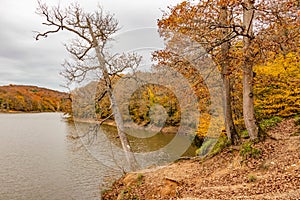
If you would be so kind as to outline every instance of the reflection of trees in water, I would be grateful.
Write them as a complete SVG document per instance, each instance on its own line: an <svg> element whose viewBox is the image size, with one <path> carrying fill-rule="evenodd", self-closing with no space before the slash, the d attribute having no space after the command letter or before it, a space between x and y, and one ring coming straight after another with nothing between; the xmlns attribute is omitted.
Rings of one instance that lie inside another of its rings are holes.
<svg viewBox="0 0 300 200"><path fill-rule="evenodd" d="M123 172L129 169L124 154L117 132L116 127L107 125L102 125L90 123L82 123L76 122L76 130L78 135L74 136L73 142L76 146L77 151L84 148L96 159L104 166L120 172ZM159 165L167 163L177 158L176 151L176 147L163 149L163 147L167 146L175 137L180 137L173 134L166 134L158 133L152 136L153 133L144 130L132 129L127 128L126 130L129 141L136 158L141 167L147 167L151 165ZM177 146L184 144L184 141L187 141L186 136L182 136L182 141L178 138ZM192 156L195 151L196 147L191 147L188 156ZM145 138L133 137L132 132L138 135L143 135ZM145 137L148 135L152 137Z"/></svg>
<svg viewBox="0 0 300 200"><path fill-rule="evenodd" d="M120 142L117 137L117 132L114 134L104 134L105 133L101 128L100 124L92 123L80 123L78 122L74 125L70 125L73 127L69 134L68 138L70 138L74 146L73 151L80 151L83 149L87 150L89 153L105 167L121 172L125 172L129 167L125 164L127 163L125 157L124 153L120 150L122 147ZM108 135L111 137L109 138L106 136ZM116 145L116 141L119 143ZM118 148L115 147L118 146ZM113 139L114 136L114 141Z"/></svg>
<svg viewBox="0 0 300 200"><path fill-rule="evenodd" d="M123 170L114 166L108 164L102 161L104 158L100 160L95 157L84 144L79 136L80 133L76 127L74 123L68 123L67 130L68 137L67 146L67 158L66 163L68 163L68 179L72 187L73 192L71 196L75 199L82 198L91 199L99 196L99 187L101 191L102 190L106 189L118 178L123 174ZM82 124L80 129L84 129L88 130L89 126L88 124ZM94 196L85 196L86 195L92 195ZM85 128L82 127L85 126Z"/></svg>

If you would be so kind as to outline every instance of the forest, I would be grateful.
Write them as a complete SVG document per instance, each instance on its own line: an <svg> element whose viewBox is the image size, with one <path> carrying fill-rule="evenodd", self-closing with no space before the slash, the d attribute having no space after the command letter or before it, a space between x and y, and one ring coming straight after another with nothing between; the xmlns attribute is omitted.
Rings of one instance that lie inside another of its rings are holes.
<svg viewBox="0 0 300 200"><path fill-rule="evenodd" d="M238 144L242 132L246 131L252 141L260 140L265 137L263 129L260 125L261 121L276 117L291 117L299 114L300 107L299 96L299 14L299 2L295 0L274 1L232 0L226 0L212 1L206 0L195 3L188 1L184 1L164 11L162 18L157 21L159 35L165 42L165 48L152 52L152 59L157 64L152 68L159 71L162 65L181 74L188 82L198 99L199 123L196 134L201 137L205 137L209 127L214 126L213 119L216 124L225 122L222 128L213 132L224 132L230 144ZM111 13L104 14L101 6L94 13L88 13L78 4L73 4L64 10L59 7L49 7L40 1L36 12L47 20L44 24L47 28L44 32L38 32L36 36L37 40L65 30L76 37L66 46L66 50L72 55L72 59L66 61L62 74L66 79L68 84L84 82L89 74L100 75L100 79L94 81L83 88L78 88L73 91L72 98L78 94L84 97L96 88L96 95L93 99L94 103L86 102L84 98L77 102L73 103L73 117L80 118L114 119L124 146L124 150L130 152L127 148L124 132L124 124L129 118L123 117L121 111L124 107L129 110L130 118L138 124L144 126L148 124L150 120L149 116L152 105L158 104L165 108L167 115L166 126L178 126L182 120L181 114L186 110L178 105L178 99L169 88L156 84L149 84L139 88L131 95L131 99L123 105L118 105L117 96L114 92L114 88L118 81L129 74L123 73L127 69L131 69L138 75L143 73L138 70L142 57L135 53L124 53L113 55L106 51L115 33L119 31L118 22ZM210 93L206 80L201 74L201 70L207 71L217 69L221 77L222 101L211 107L213 97ZM214 65L203 64L204 68L197 70L192 60L198 60L202 62L205 56L210 57ZM222 105L225 115L215 119L214 113ZM184 57L186 51L190 53L188 57Z"/></svg>
<svg viewBox="0 0 300 200"><path fill-rule="evenodd" d="M255 115L259 123L274 117L287 118L299 115L300 111L300 73L299 52L293 53L292 52L284 56L282 55L264 64L258 64L254 66L254 103ZM169 89L161 86L152 84L144 86L140 88L132 94L128 107L131 118L136 123L141 126L146 126L151 120L149 115L150 109L154 104L162 105L166 111L168 115L164 125L167 126L179 126L181 117L180 114L181 112L177 98ZM232 82L231 100L232 102L233 118L239 134L245 130L242 109L242 97L243 87L241 82L242 76L241 68L236 68L231 71L230 78ZM106 94L101 100L95 104L95 108L81 107L87 104L82 102L74 104L73 113L74 117L79 118L93 118L96 111L96 118L100 119L104 119L108 117L113 120L112 112L108 96ZM209 122L210 118L205 102L209 100L205 95L205 87L198 84L196 89L199 99L199 108L202 114L199 119L200 123L198 130L196 134L201 137L205 137L209 124L204 121ZM97 82L93 82L82 88L75 90L73 94L75 96L80 94L84 96L95 88L97 88L97 96L101 96L105 87L103 81ZM117 75L112 81L117 82L119 78ZM225 132L225 125L222 130ZM84 101L84 97L79 99ZM128 120L124 119L125 123Z"/></svg>
<svg viewBox="0 0 300 200"><path fill-rule="evenodd" d="M153 51L151 55L154 64L149 72L139 70L142 58L138 53L126 52L115 54L109 53L110 43L120 28L118 21L113 14L104 12L102 6L93 12L87 12L80 5L75 3L64 9L59 6L50 7L40 1L36 12L44 19L44 30L36 34L36 41L61 32L67 32L75 37L65 46L72 58L64 62L62 74L68 85L86 83L84 87L72 91L73 118L97 119L98 125L109 119L114 120L120 142L130 173L114 183L109 191L104 192L104 199L186 199L202 197L208 199L299 199L299 151L300 77L299 49L300 39L300 16L298 0L283 0L279 1L267 0L203 0L199 1L183 1L164 10L161 18L157 20L158 33L165 43L164 48ZM153 168L136 172L140 168L126 134L126 123L132 120L136 125L145 126L153 122L150 115L154 112L160 116L154 119L156 125L181 127L184 123L184 129L194 128L193 135L200 137L200 147L197 151L198 157L181 160L159 168ZM170 70L189 83L188 87L181 85L184 90L177 92L171 87L182 82L172 79L172 73L166 73ZM157 80L140 85L135 91L131 91L131 85L124 84L119 88L122 81L131 79L139 83L146 82L152 76ZM181 103L181 97L188 96L192 93L196 95L196 107L188 107L194 103L192 97ZM215 102L214 97L219 95L223 97ZM128 110L129 115L123 116L124 110ZM171 81L164 85L162 79ZM123 96L126 101L118 101ZM159 117L165 115L165 121Z"/></svg>
<svg viewBox="0 0 300 200"><path fill-rule="evenodd" d="M68 93L61 92L35 86L15 85L12 84L7 86L0 86L0 112L9 112L13 111L24 112L69 112L71 104Z"/></svg>

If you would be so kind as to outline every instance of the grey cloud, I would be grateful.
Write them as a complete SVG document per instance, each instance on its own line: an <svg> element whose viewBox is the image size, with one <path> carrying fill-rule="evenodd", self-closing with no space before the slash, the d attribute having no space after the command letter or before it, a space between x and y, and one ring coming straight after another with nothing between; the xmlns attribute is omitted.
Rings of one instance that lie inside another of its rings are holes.
<svg viewBox="0 0 300 200"><path fill-rule="evenodd" d="M69 57L61 43L70 39L71 36L63 33L51 36L45 40L35 41L33 31L46 29L41 24L42 18L35 13L35 9L37 2L33 0L1 0L0 15L0 84L32 84L55 89L62 89L59 85L63 83L63 78L58 74L62 70L61 63ZM135 0L130 1L120 0L104 0L100 1L94 0L87 1L77 0L82 6L88 10L94 10L98 3L103 6L104 10L114 14L122 28L120 33L137 28L146 27L155 27L157 18L161 15L160 8L165 9L167 5L174 4L180 2L179 0L162 1L160 0L145 0L141 1ZM63 7L74 0L44 0L47 4L56 5L59 1ZM131 42L135 42L135 47L144 42L127 37L123 45L132 45ZM149 41L153 41L152 45L156 46L156 39L144 33L143 37Z"/></svg>

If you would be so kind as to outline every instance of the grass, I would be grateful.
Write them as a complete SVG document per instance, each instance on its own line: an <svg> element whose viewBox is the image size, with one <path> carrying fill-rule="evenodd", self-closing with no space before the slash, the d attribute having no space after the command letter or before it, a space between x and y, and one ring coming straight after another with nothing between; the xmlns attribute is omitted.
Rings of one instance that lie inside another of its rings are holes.
<svg viewBox="0 0 300 200"><path fill-rule="evenodd" d="M265 119L261 121L259 125L260 125L260 128L264 131L265 131L273 127L274 127L283 120L281 117L275 116L269 119Z"/></svg>
<svg viewBox="0 0 300 200"><path fill-rule="evenodd" d="M221 136L223 137L219 137L217 142L214 146L213 149L212 149L210 154L213 155L215 155L221 152L222 150L230 145L230 140L229 142L226 136Z"/></svg>
<svg viewBox="0 0 300 200"><path fill-rule="evenodd" d="M245 130L241 132L241 138L245 139L249 138L249 135L247 130Z"/></svg>
<svg viewBox="0 0 300 200"><path fill-rule="evenodd" d="M240 150L240 156L242 156L243 160L248 160L246 159L251 158L258 159L261 155L261 150L257 149L253 147L253 143L251 142L245 142L242 146Z"/></svg>
<svg viewBox="0 0 300 200"><path fill-rule="evenodd" d="M144 183L143 182L144 175L140 173L137 175L137 184L138 186Z"/></svg>

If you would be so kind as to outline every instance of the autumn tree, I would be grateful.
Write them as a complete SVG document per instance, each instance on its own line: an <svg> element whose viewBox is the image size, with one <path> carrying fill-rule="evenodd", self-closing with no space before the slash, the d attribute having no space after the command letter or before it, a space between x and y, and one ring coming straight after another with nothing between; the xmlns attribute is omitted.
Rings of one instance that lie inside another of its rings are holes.
<svg viewBox="0 0 300 200"><path fill-rule="evenodd" d="M163 18L157 23L160 29L160 33L167 41L172 34L172 32L177 32L187 36L196 41L204 47L207 52L213 55L214 62L221 68L223 85L224 98L225 124L226 131L228 139L232 144L238 143L239 138L233 121L231 103L231 85L229 77L231 72L230 66L233 62L230 62L230 46L232 42L237 36L230 31L230 24L233 20L232 9L226 2L214 1L202 1L195 6L190 3L185 1L171 9L171 13L165 13ZM163 51L157 56L168 60L168 53Z"/></svg>
<svg viewBox="0 0 300 200"><path fill-rule="evenodd" d="M6 86L0 86L0 110L12 111L33 112L66 112L71 102L67 99L68 95L67 93L60 92L44 88L40 88L35 86L11 85Z"/></svg>
<svg viewBox="0 0 300 200"><path fill-rule="evenodd" d="M251 51L251 47L254 37L253 23L255 19L254 0L246 0L242 2L243 12L243 19L242 26L244 30L243 41L243 53L244 57L243 64L243 103L243 113L245 125L249 135L252 140L258 139L259 128L255 116L254 105L253 76L253 68L254 64L252 58L256 55L253 55L254 51Z"/></svg>
<svg viewBox="0 0 300 200"><path fill-rule="evenodd" d="M276 55L285 55L291 52L297 51L299 42L299 2L295 0L271 1L264 1L246 0L241 3L243 10L243 26L244 30L243 41L243 76L243 113L245 124L251 139L254 140L264 136L260 134L259 127L255 117L254 104L254 76L253 67L258 64L263 63L269 60L269 54Z"/></svg>
<svg viewBox="0 0 300 200"><path fill-rule="evenodd" d="M75 37L70 44L66 45L67 51L76 59L72 62L65 62L63 76L71 82L80 82L85 80L89 73L93 73L97 77L101 77L105 82L105 94L107 94L109 98L115 122L116 122L118 133L127 160L131 170L136 170L138 167L136 160L132 152L125 132L123 120L113 91L112 82L112 78L127 68L134 68L138 66L141 58L134 54L110 55L106 52L106 50L108 43L112 38L113 34L119 30L117 21L113 15L105 13L101 7L98 7L98 10L90 13L85 11L77 4L73 4L65 9L61 9L58 5L50 8L45 4L39 1L37 11L38 14L44 17L45 21L43 24L49 28L47 31L38 33L36 36L36 40L58 32L65 31L74 35ZM101 100L102 96L97 100Z"/></svg>
<svg viewBox="0 0 300 200"><path fill-rule="evenodd" d="M299 42L299 11L298 13L299 3L295 0L271 1L262 1L246 0L242 1L232 0L221 0L213 1L205 0L195 4L185 1L170 9L158 23L161 36L169 41L174 35L174 33L180 33L185 35L200 43L212 56L214 60L221 69L224 87L224 99L226 122L226 129L228 137L234 143L238 138L235 131L232 118L230 97L231 91L230 77L232 69L240 67L243 72L243 113L245 125L252 140L256 140L259 136L259 128L255 117L254 106L253 77L254 79L253 66L266 60L271 55L276 55L294 50ZM167 52L163 52L159 55L166 58Z"/></svg>
<svg viewBox="0 0 300 200"><path fill-rule="evenodd" d="M274 60L262 65L258 65L253 68L256 74L255 79L254 92L255 90L255 103L256 115L259 120L269 118L269 116L288 117L299 115L300 111L300 70L299 53L294 52L284 55L280 55Z"/></svg>
<svg viewBox="0 0 300 200"><path fill-rule="evenodd" d="M229 78L230 74L230 44L231 46L230 41L225 41L221 43L220 61L223 84L223 91L224 95L223 96L224 100L225 126L228 140L232 143L230 144L235 144L239 142L239 136L235 127L232 114L231 97L232 83L231 83ZM226 26L228 26L229 23L232 17L227 7L226 2L221 2L220 5L220 23ZM230 32L230 30L228 29L222 29L222 36L220 37L226 38Z"/></svg>

